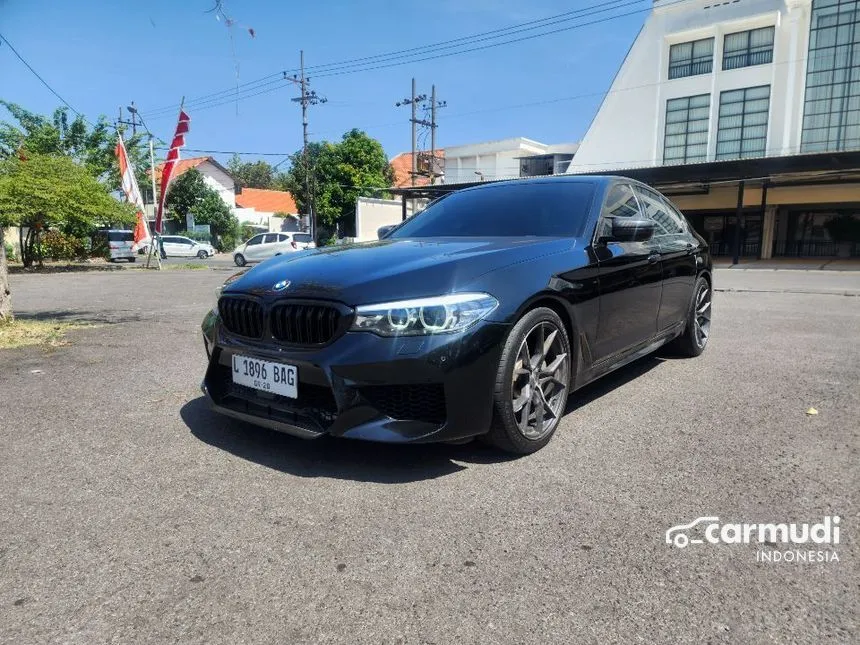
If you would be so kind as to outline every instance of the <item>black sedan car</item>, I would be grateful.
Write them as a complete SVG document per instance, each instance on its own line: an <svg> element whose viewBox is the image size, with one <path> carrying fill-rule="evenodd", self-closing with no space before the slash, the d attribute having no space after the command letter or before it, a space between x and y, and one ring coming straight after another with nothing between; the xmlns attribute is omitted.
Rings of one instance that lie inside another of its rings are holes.
<svg viewBox="0 0 860 645"><path fill-rule="evenodd" d="M219 413L309 439L323 435L387 442L461 441L479 435L505 451L528 454L546 445L557 428L570 392L670 342L684 355L697 356L705 349L710 331L712 268L707 246L668 199L644 185L624 178L566 176L487 184L447 194L375 242L311 250L271 259L228 280L202 327L210 363L202 387Z"/></svg>

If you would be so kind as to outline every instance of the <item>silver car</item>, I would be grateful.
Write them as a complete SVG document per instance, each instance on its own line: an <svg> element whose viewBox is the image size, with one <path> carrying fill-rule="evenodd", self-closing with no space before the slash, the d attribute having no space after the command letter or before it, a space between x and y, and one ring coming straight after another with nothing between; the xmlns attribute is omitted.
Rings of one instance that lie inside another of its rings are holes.
<svg viewBox="0 0 860 645"><path fill-rule="evenodd" d="M193 240L187 237L174 235L165 235L162 239L164 257L197 257L201 259L205 259L214 255L216 251L212 245L208 243Z"/></svg>
<svg viewBox="0 0 860 645"><path fill-rule="evenodd" d="M234 261L237 266L244 266L250 262L258 262L283 254L316 247L309 233L295 232L272 232L259 234L249 239L245 244L238 247L234 252Z"/></svg>

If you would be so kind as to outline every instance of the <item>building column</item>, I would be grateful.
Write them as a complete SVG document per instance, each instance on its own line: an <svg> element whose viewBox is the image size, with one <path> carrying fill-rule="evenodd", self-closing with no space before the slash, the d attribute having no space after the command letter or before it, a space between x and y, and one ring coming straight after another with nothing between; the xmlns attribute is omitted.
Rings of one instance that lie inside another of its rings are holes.
<svg viewBox="0 0 860 645"><path fill-rule="evenodd" d="M769 205L765 209L762 221L761 244L761 249L760 256L763 260L772 258L772 254L774 238L777 206Z"/></svg>

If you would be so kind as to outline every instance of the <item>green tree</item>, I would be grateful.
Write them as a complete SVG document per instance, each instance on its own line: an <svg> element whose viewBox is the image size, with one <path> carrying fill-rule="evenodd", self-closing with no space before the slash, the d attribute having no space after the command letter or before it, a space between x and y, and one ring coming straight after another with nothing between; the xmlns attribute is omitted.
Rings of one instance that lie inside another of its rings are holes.
<svg viewBox="0 0 860 645"><path fill-rule="evenodd" d="M228 168L234 179L241 187L265 189L272 189L275 185L275 172L270 164L264 161L250 162L243 162L238 154L234 154L228 163Z"/></svg>
<svg viewBox="0 0 860 645"><path fill-rule="evenodd" d="M222 251L232 250L236 245L241 231L238 220L217 192L213 189L206 187L206 191L202 199L191 210L196 224L208 224L212 233L216 238L216 246Z"/></svg>
<svg viewBox="0 0 860 645"><path fill-rule="evenodd" d="M65 233L80 236L90 234L97 226L134 223L134 210L130 205L119 202L111 196L105 186L98 181L83 167L67 156L31 153L23 158L12 156L0 162L0 249L5 248L1 229L6 226L16 226L28 229L26 238L22 240L22 260L25 266L31 266L40 250L39 240L43 232L53 226ZM5 252L0 262L0 318L11 316L11 306L5 274Z"/></svg>
<svg viewBox="0 0 860 645"><path fill-rule="evenodd" d="M291 156L291 167L278 181L283 189L289 190L293 195L301 212L307 213L306 168L310 169L310 186L314 199L318 227L332 230L337 223L342 223L353 216L357 198L362 195L381 194L380 189L390 186L392 182L392 172L383 148L379 142L358 129L353 129L343 135L342 140L337 143L324 142L309 144L307 161L300 151Z"/></svg>
<svg viewBox="0 0 860 645"><path fill-rule="evenodd" d="M195 169L191 169L174 179L170 185L166 200L166 205L169 210L171 218L176 219L183 228L188 214L203 200L210 188L206 185L202 174Z"/></svg>
<svg viewBox="0 0 860 645"><path fill-rule="evenodd" d="M0 156L5 157L21 154L61 155L70 157L96 178L104 181L111 190L118 190L120 186L120 176L114 150L116 143L116 133L102 116L92 128L80 114L71 120L67 108L58 108L50 118L35 114L16 104L0 100L0 105L4 106L16 123L0 122ZM143 143L143 134L126 139L126 148L137 175L140 186L148 186L149 154Z"/></svg>

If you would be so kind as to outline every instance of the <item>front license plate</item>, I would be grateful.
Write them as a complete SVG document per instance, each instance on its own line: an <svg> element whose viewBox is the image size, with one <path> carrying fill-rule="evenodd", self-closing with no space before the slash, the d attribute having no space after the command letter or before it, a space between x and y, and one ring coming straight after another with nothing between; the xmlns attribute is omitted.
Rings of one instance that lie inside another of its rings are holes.
<svg viewBox="0 0 860 645"><path fill-rule="evenodd" d="M267 392L291 398L297 398L297 367L280 363L261 360L245 356L234 354L232 358L232 377L234 383Z"/></svg>

